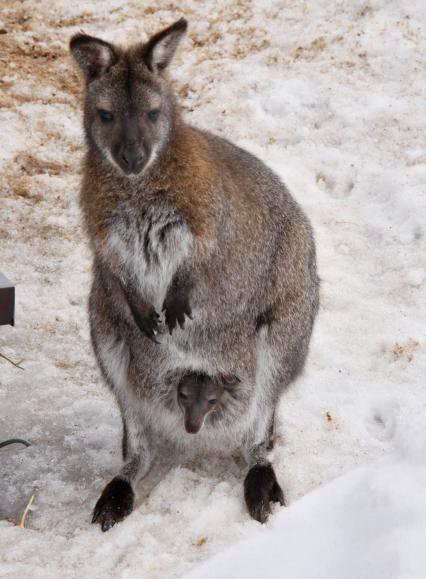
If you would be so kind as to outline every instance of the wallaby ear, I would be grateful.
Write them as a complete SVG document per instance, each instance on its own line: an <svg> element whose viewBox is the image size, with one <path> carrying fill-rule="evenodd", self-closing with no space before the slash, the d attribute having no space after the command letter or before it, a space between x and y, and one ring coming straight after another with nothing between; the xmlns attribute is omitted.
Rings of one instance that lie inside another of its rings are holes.
<svg viewBox="0 0 426 579"><path fill-rule="evenodd" d="M177 47L180 41L187 29L188 23L183 17L172 25L156 34L143 46L143 59L145 63L152 72L160 72L168 66L174 55Z"/></svg>
<svg viewBox="0 0 426 579"><path fill-rule="evenodd" d="M70 41L70 50L74 58L85 75L87 82L102 75L117 61L117 56L114 47L110 44L100 39L82 34L75 34Z"/></svg>

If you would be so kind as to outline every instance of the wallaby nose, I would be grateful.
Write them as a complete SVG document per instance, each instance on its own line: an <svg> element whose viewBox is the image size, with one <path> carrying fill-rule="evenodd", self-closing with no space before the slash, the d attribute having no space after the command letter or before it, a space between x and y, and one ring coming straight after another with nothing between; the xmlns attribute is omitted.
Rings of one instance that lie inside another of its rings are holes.
<svg viewBox="0 0 426 579"><path fill-rule="evenodd" d="M126 168L129 173L134 172L137 166L142 159L142 154L137 149L129 147L124 147L121 153L122 162L123 161Z"/></svg>

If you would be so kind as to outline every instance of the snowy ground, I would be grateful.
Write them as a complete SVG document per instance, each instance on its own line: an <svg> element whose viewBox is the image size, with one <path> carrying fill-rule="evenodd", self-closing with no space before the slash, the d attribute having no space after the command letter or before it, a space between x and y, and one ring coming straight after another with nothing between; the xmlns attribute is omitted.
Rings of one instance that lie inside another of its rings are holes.
<svg viewBox="0 0 426 579"><path fill-rule="evenodd" d="M312 492L286 510L282 510L263 531L208 560L188 575L184 579L232 579L236 578L255 579L262 577L269 579L330 579L406 579L425 578L426 554L424 547L426 532L426 477L424 424L418 423L414 428L407 424L401 425L397 438L397 451L377 464L357 469Z"/></svg>
<svg viewBox="0 0 426 579"><path fill-rule="evenodd" d="M30 449L13 446L0 450L0 577L116 577L171 578L194 572L191 577L271 577L304 578L317 577L425 578L426 562L421 556L426 532L425 247L426 199L426 8L423 0L281 1L223 0L219 2L115 0L109 2L50 0L44 2L0 0L0 168L0 269L17 284L17 327L0 329L0 352L22 365L22 371L0 358L0 440L18 435L32 441ZM137 41L185 14L191 25L172 72L189 121L224 135L254 152L280 173L310 217L315 228L322 281L322 303L306 371L282 402L274 464L291 507L275 514L265 528L249 519L243 504L242 483L245 472L241 457L163 457L140 487L137 509L127 521L105 534L90 524L90 512L99 493L119 464L120 420L112 399L103 386L90 349L86 310L90 262L77 205L82 139L80 125L79 82L66 51L69 36L80 29L113 41ZM35 486L39 490L25 530L15 526Z"/></svg>

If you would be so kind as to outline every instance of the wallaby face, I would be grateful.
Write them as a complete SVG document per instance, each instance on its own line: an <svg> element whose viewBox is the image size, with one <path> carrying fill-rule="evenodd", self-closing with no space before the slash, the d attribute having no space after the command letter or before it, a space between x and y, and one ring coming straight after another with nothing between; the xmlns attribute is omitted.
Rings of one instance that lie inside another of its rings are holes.
<svg viewBox="0 0 426 579"><path fill-rule="evenodd" d="M84 126L88 144L99 151L105 159L125 175L138 175L148 168L169 142L174 127L175 113L175 103L170 87L162 75L173 55L180 39L186 29L186 21L180 20L172 26L153 37L147 44L143 44L126 51L97 38L80 34L74 36L71 42L71 52L85 75L86 87L84 110Z"/></svg>
<svg viewBox="0 0 426 579"><path fill-rule="evenodd" d="M138 63L124 62L116 65L104 76L90 84L87 91L85 107L85 125L89 142L96 146L106 159L126 175L134 175L142 172L165 146L173 126L173 112L170 100L155 80L150 78Z"/></svg>
<svg viewBox="0 0 426 579"><path fill-rule="evenodd" d="M205 374L190 373L183 377L178 386L178 403L184 415L184 423L186 432L195 434L200 431L204 423L206 417L212 412L216 411L222 395L224 391L224 386L218 380L214 380Z"/></svg>

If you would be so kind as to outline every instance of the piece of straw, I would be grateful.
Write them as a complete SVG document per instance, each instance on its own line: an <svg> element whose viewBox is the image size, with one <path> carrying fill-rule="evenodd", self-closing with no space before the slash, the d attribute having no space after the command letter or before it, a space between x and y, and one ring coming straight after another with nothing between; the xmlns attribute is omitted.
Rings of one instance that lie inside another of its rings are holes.
<svg viewBox="0 0 426 579"><path fill-rule="evenodd" d="M19 529L20 528L24 529L27 517L37 492L37 488L34 488L28 503L21 518L19 525Z"/></svg>
<svg viewBox="0 0 426 579"><path fill-rule="evenodd" d="M0 357L4 359L10 363L14 366L22 370L24 370L24 369L20 364L24 360L20 360L20 362L16 363L9 358L7 356L0 352Z"/></svg>

